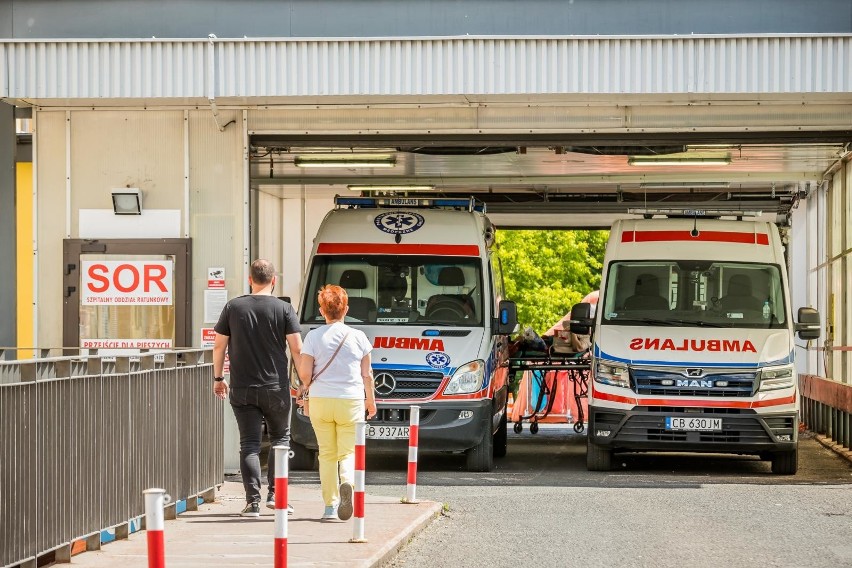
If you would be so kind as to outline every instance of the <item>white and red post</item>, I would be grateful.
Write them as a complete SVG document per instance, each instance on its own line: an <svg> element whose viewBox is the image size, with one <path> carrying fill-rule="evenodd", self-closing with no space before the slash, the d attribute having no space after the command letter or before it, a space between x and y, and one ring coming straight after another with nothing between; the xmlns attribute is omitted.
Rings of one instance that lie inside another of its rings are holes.
<svg viewBox="0 0 852 568"><path fill-rule="evenodd" d="M286 568L287 564L288 518L288 492L289 458L290 450L288 446L274 446L274 452L275 466L274 470L275 500L274 568Z"/></svg>
<svg viewBox="0 0 852 568"><path fill-rule="evenodd" d="M143 491L145 506L147 540L148 568L165 568L164 525L164 508L167 498L165 490L160 488L152 488Z"/></svg>
<svg viewBox="0 0 852 568"><path fill-rule="evenodd" d="M349 542L358 543L368 542L365 536L365 477L366 455L365 447L366 435L366 422L361 422L356 423L354 487L353 506L354 504L354 526L353 537Z"/></svg>
<svg viewBox="0 0 852 568"><path fill-rule="evenodd" d="M419 433L419 420L420 406L410 406L409 448L407 478L407 488L406 497L402 499L402 503L417 503L416 496L417 461Z"/></svg>

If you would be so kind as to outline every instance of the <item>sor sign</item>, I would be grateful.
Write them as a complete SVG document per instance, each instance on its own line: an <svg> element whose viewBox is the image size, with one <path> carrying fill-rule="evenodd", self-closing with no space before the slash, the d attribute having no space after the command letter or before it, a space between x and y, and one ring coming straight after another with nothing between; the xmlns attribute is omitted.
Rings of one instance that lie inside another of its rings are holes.
<svg viewBox="0 0 852 568"><path fill-rule="evenodd" d="M173 305L173 260L152 260L150 261L85 261L81 263L82 273L81 305Z"/></svg>

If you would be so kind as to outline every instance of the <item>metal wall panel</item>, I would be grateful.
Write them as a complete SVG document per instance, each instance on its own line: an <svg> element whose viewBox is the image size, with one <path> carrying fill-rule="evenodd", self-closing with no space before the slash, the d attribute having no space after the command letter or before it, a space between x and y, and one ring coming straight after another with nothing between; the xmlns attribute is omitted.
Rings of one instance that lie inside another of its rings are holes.
<svg viewBox="0 0 852 568"><path fill-rule="evenodd" d="M598 36L421 38L397 39L234 40L28 41L0 43L0 93L7 97L25 99L180 99L264 97L502 95L584 94L759 93L843 93L852 91L852 37L848 34L829 35L602 37Z"/></svg>

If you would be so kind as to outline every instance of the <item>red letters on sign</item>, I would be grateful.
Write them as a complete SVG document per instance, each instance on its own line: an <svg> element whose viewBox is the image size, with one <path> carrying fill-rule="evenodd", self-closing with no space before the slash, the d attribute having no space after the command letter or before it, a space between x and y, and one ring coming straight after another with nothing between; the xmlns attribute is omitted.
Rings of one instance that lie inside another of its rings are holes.
<svg viewBox="0 0 852 568"><path fill-rule="evenodd" d="M88 287L92 292L99 293L105 292L109 286L109 281L107 277L102 274L108 272L108 270L106 266L102 264L91 264L88 271L90 279L101 283L96 285L93 281L88 283Z"/></svg>
<svg viewBox="0 0 852 568"><path fill-rule="evenodd" d="M161 264L147 264L143 266L141 276L137 266L130 264L121 264L115 267L111 275L109 273L109 267L103 264L91 264L88 268L88 275L90 280L87 284L88 289L94 293L102 293L107 291L111 285L116 290L123 293L138 292L141 281L143 292L151 292L155 287L162 293L169 293L165 280L167 273L166 267Z"/></svg>

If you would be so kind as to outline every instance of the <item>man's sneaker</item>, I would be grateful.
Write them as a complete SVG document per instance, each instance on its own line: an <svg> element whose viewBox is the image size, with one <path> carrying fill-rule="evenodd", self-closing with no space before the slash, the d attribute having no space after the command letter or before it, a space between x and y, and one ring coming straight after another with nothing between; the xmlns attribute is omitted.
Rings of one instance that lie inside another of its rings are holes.
<svg viewBox="0 0 852 568"><path fill-rule="evenodd" d="M351 519L353 512L353 487L351 483L345 482L340 484L339 490L340 496L340 500L337 511L339 520L345 520Z"/></svg>
<svg viewBox="0 0 852 568"><path fill-rule="evenodd" d="M273 510L276 508L275 501L275 493L269 493L266 500L266 507ZM288 510L288 515L294 515L294 509L292 504L288 504L287 508Z"/></svg>
<svg viewBox="0 0 852 568"><path fill-rule="evenodd" d="M320 520L337 520L338 516L338 512L336 506L326 506L323 514Z"/></svg>
<svg viewBox="0 0 852 568"><path fill-rule="evenodd" d="M260 517L260 508L259 503L248 503L245 508L241 511L240 516L245 517Z"/></svg>

